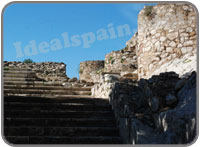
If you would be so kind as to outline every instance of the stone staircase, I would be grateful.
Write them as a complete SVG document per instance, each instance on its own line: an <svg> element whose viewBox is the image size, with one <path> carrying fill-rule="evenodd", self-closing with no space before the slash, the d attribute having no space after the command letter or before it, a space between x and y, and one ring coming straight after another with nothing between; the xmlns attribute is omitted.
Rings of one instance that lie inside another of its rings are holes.
<svg viewBox="0 0 200 147"><path fill-rule="evenodd" d="M60 96L71 96L77 95L83 97L90 97L91 93L91 87L73 87L67 88L62 85L62 83L58 82L49 82L43 81L37 78L36 73L32 71L25 69L12 69L5 71L4 69L4 95L7 96L11 95L20 96L35 96L48 97L55 96L53 97Z"/></svg>
<svg viewBox="0 0 200 147"><path fill-rule="evenodd" d="M92 98L90 95L90 87L82 87L66 88L61 85L61 83L40 81L36 76L34 72L26 70L14 70L10 71L4 71L4 135L7 141L13 144L121 144L122 141L119 135L119 131L116 125L115 118L108 100L99 98Z"/></svg>

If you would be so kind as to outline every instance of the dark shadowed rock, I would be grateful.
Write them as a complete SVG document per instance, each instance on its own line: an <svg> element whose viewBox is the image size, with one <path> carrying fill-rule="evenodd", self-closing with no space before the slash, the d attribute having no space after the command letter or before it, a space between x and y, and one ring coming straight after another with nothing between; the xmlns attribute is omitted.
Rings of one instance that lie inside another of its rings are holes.
<svg viewBox="0 0 200 147"><path fill-rule="evenodd" d="M173 105L174 104L178 101L177 97L173 94L169 93L165 98L166 105L169 106Z"/></svg>
<svg viewBox="0 0 200 147"><path fill-rule="evenodd" d="M160 102L158 97L152 97L149 102L149 106L150 104L151 109L153 112L157 112L159 109Z"/></svg>
<svg viewBox="0 0 200 147"><path fill-rule="evenodd" d="M183 87L187 80L187 78L183 78L181 79L176 83L175 90L178 91Z"/></svg>
<svg viewBox="0 0 200 147"><path fill-rule="evenodd" d="M196 73L194 72L187 78L177 87L177 83L181 81L176 73L172 72L166 72L168 73L163 73L148 80L142 79L136 84L132 85L126 82L119 82L115 83L110 99L115 115L119 125L121 134L124 136L123 139L125 143L134 144L181 144L190 143L194 138L196 134Z"/></svg>
<svg viewBox="0 0 200 147"><path fill-rule="evenodd" d="M74 77L70 79L69 78L68 82L77 82L79 80L75 77Z"/></svg>
<svg viewBox="0 0 200 147"><path fill-rule="evenodd" d="M161 137L162 139L162 144L166 141L171 144L184 143L189 143L193 140L196 135L196 73L193 73L184 86L178 93L178 97L179 101L177 106L173 109L160 113L159 117L158 119L162 122L159 127L163 128L163 133Z"/></svg>

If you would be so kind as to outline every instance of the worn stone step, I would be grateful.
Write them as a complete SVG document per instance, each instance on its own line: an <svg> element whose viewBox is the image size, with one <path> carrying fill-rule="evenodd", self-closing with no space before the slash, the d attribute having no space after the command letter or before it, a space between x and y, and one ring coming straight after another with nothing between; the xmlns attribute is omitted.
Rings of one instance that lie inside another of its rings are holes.
<svg viewBox="0 0 200 147"><path fill-rule="evenodd" d="M48 103L46 102L51 103L75 103L92 104L109 104L109 100L108 99L98 98L90 97L86 96L88 97L76 96L77 97L69 96L57 96L59 97L54 96L50 98L51 97L32 97L16 96L4 96L4 102L24 102L33 103L31 102L38 103Z"/></svg>
<svg viewBox="0 0 200 147"><path fill-rule="evenodd" d="M4 134L7 136L66 136L70 137L87 136L115 136L115 137L119 136L119 132L118 132L117 128L113 127L76 127L29 127L23 126L25 127L4 127Z"/></svg>
<svg viewBox="0 0 200 147"><path fill-rule="evenodd" d="M4 85L4 89L33 89L48 90L64 90L79 91L91 91L91 87L71 87L69 88L65 87L58 85L60 86L49 86L33 85Z"/></svg>
<svg viewBox="0 0 200 147"><path fill-rule="evenodd" d="M68 137L50 136L15 136L7 136L5 137L8 142L15 144L122 144L122 141L120 137L106 136L100 136L94 137L96 136L91 136L73 137Z"/></svg>
<svg viewBox="0 0 200 147"><path fill-rule="evenodd" d="M74 98L78 98L76 97L83 98L94 98L90 95L61 95L57 94L59 95L52 94L54 95L50 94L20 94L8 93L4 93L4 96L8 97L9 96L15 96L30 97L34 97L49 98L68 98L66 97Z"/></svg>
<svg viewBox="0 0 200 147"><path fill-rule="evenodd" d="M4 77L3 80L6 81L36 81L36 78L22 78L8 77Z"/></svg>
<svg viewBox="0 0 200 147"><path fill-rule="evenodd" d="M36 76L36 74L34 73L26 74L28 73L21 73L15 74L11 73L7 73L2 75L5 77L11 77L15 78L13 77L18 78L35 78Z"/></svg>
<svg viewBox="0 0 200 147"><path fill-rule="evenodd" d="M62 86L62 83L60 82L50 82L36 81L4 81L4 85L30 85L45 86Z"/></svg>
<svg viewBox="0 0 200 147"><path fill-rule="evenodd" d="M11 94L7 93L5 94L4 92L4 96L7 97L13 96L16 97L14 96L19 97L32 97L35 98L33 97L48 98L95 98L93 96L89 95L56 95L42 94ZM100 97L99 99L101 99ZM106 97L105 99L107 99Z"/></svg>
<svg viewBox="0 0 200 147"><path fill-rule="evenodd" d="M112 119L106 118L108 119L103 118L101 119L95 118L97 119L91 118L22 118L24 117L14 118L6 117L4 120L4 122L5 126L10 127L16 127L27 126L36 127L34 126L47 127L116 127L115 120L111 118Z"/></svg>
<svg viewBox="0 0 200 147"><path fill-rule="evenodd" d="M33 110L37 109L42 110L66 110L89 111L111 111L111 105L107 104L102 105L100 104L95 104L97 105L92 104L88 104L74 103L36 103L16 102L4 102L4 109L11 110L9 109L16 110Z"/></svg>
<svg viewBox="0 0 200 147"><path fill-rule="evenodd" d="M8 93L19 94L47 94L54 95L58 94L63 95L91 95L91 91L75 91L67 90L69 91L65 90L46 90L30 89L4 89L4 93Z"/></svg>
<svg viewBox="0 0 200 147"><path fill-rule="evenodd" d="M11 117L15 118L19 117L23 117L44 118L114 118L114 115L112 111L77 111L59 110L33 110L5 110L4 113L4 117Z"/></svg>
<svg viewBox="0 0 200 147"><path fill-rule="evenodd" d="M4 70L4 75L7 74L35 74L35 72L34 71L24 70L19 71L17 70Z"/></svg>
<svg viewBox="0 0 200 147"><path fill-rule="evenodd" d="M32 69L25 68L21 68L13 67L6 66L5 68L4 66L4 71L32 71Z"/></svg>

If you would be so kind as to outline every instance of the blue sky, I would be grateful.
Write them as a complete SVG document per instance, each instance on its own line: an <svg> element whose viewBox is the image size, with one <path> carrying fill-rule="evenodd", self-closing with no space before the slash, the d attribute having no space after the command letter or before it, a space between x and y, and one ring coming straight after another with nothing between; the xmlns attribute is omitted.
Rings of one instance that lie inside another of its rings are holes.
<svg viewBox="0 0 200 147"><path fill-rule="evenodd" d="M38 4L23 4L17 3L8 6L5 10L4 15L4 31L3 35L4 47L4 61L22 61L29 58L36 62L43 62L47 61L60 62L67 64L67 76L72 77L78 77L78 68L80 62L90 60L104 60L105 55L114 50L119 50L125 47L125 43L130 39L137 27L137 16L139 12L144 6L146 4L131 3L121 4L123 3L115 4L89 4L85 3L79 4ZM117 28L124 25L129 26L131 34L124 31L123 35L120 36ZM76 38L74 45L70 39L70 46L65 46L66 41L62 35L64 32L69 39ZM100 30L105 30L108 38L98 39L98 37ZM112 28L118 37L112 38L108 31ZM32 54L28 54L26 50L27 50Z"/></svg>

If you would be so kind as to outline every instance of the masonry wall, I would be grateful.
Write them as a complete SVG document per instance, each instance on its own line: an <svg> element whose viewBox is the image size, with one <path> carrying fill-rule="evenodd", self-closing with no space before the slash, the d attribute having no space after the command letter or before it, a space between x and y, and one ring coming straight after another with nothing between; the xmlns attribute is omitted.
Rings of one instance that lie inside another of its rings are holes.
<svg viewBox="0 0 200 147"><path fill-rule="evenodd" d="M123 49L118 51L114 51L110 53L105 56L105 72L117 73L128 72L126 73L131 73L137 70L137 61L136 50L135 46L127 46Z"/></svg>
<svg viewBox="0 0 200 147"><path fill-rule="evenodd" d="M197 38L196 31L197 33L196 22L196 13L194 9L191 5L185 4L160 4L151 8L149 7L144 8L139 14L138 19L138 31L137 36L133 36L127 43L130 47L130 42L134 42L136 39L136 49L138 64L138 74L139 78L149 78L157 68L158 69L162 65L173 60L177 58L181 58L186 55L188 56L192 56L196 55L197 49ZM150 10L150 15L146 12ZM164 72L163 70L159 72Z"/></svg>
<svg viewBox="0 0 200 147"><path fill-rule="evenodd" d="M89 61L81 62L80 65L79 74L79 78L80 80L84 80L88 82L94 82L94 83L98 81L100 77L100 73L101 73L104 67L104 61L102 60L99 60L95 61Z"/></svg>
<svg viewBox="0 0 200 147"><path fill-rule="evenodd" d="M65 64L61 62L62 63L54 62L46 62L32 63L14 62L10 62L4 61L4 70L12 70L13 68L16 69L25 69L33 71L35 71L37 77L46 81L57 81L64 82L68 79L66 73L66 66Z"/></svg>

